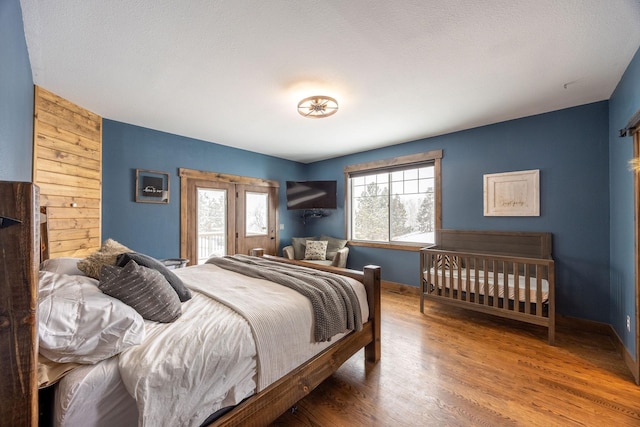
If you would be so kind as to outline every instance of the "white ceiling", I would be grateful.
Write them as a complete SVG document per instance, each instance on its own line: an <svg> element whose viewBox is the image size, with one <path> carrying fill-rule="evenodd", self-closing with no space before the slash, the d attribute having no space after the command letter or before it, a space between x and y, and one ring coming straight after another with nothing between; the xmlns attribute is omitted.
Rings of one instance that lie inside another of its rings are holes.
<svg viewBox="0 0 640 427"><path fill-rule="evenodd" d="M640 0L323 0L21 0L27 44L35 83L106 118L292 160L309 162L602 100L609 98L640 44ZM320 94L336 97L340 107L338 113L326 119L305 119L295 110L299 99Z"/></svg>

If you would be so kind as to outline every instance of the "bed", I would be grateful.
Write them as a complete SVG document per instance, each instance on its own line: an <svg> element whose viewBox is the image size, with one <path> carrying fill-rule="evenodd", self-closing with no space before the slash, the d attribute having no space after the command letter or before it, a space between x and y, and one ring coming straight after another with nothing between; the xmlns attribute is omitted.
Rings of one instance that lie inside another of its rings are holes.
<svg viewBox="0 0 640 427"><path fill-rule="evenodd" d="M424 313L425 300L429 300L542 326L548 328L548 343L553 346L555 337L555 272L554 261L551 255L552 237L550 233L536 232L472 231L471 230L436 230L436 245L420 249L421 312Z"/></svg>
<svg viewBox="0 0 640 427"><path fill-rule="evenodd" d="M262 353L252 358L251 343L262 352L264 342L273 338L268 335L259 338L254 329L272 330L277 328L261 326L245 325L244 338L232 339L240 342L234 355L214 358L219 365L241 365L238 370L212 381L227 382L228 377L239 378L215 404L207 407L208 413L216 412L215 417L205 417L202 407L197 408L198 416L187 422L192 425L267 425L291 407L339 368L342 363L363 348L366 361L375 363L380 357L380 268L368 265L362 272L325 267L314 269L341 275L363 287L357 298L367 308L359 313L367 313L360 328L318 341L317 317L312 319L307 332L307 348L295 343L287 344L301 361L292 366L277 367L280 360L277 349L267 349L266 353L272 352L271 361ZM41 247L40 240L38 187L29 183L0 182L0 257L3 267L0 284L0 338L3 348L1 359L3 371L10 373L0 387L0 412L7 425L36 425L44 406L38 402L38 289L43 287L43 274L54 282L72 275L52 272L39 272ZM139 402L123 391L146 381L150 385L145 392L153 402L153 381L142 376L127 380L121 371L130 361L139 357L144 361L139 368L129 368L134 373L155 370L147 364L158 361L148 357L159 347L164 347L168 341L160 341L136 353L130 349L142 348L143 344L130 347L117 355L92 364L85 364L70 371L56 385L56 391L63 390L57 399L65 399L65 390L77 389L66 400L86 398L85 402L91 399L89 391L116 396L116 401L85 403L84 408L92 408L95 417L113 416L118 425L137 424L130 418L140 410ZM179 321L191 320L197 324L214 310L224 310L229 317L254 317L250 307L240 315L228 306L241 303L241 290L254 294L256 283L265 279L253 278L244 285L231 286L231 303L220 303L207 295L207 276L219 265L204 265L176 270L194 295L188 302L182 302L182 314L175 322L147 328L148 336L163 335L165 329L176 328ZM254 250L250 262L268 262L299 267L299 262L264 255L261 250ZM153 412L168 402L191 403L195 395L164 398L160 403L150 404L148 411ZM266 286L276 302L283 286L271 284ZM186 370L193 361L182 358L180 369ZM212 359L210 350L203 350L202 360ZM263 365L276 365L275 371L260 370ZM219 344L226 339L216 335L215 343ZM220 271L215 282L225 281ZM201 306L198 311L191 311L190 306ZM208 340L204 330L199 339ZM244 359L235 355L245 351ZM201 374L200 378L209 378L208 374ZM237 364L228 361L243 360Z"/></svg>

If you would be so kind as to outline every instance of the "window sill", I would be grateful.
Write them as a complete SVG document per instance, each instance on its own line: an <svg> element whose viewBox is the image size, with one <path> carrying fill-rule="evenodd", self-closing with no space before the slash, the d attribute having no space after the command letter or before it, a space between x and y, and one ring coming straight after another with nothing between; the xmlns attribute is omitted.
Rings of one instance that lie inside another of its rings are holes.
<svg viewBox="0 0 640 427"><path fill-rule="evenodd" d="M375 248L390 249L397 250L412 251L416 252L425 247L433 245L433 243L400 243L396 242L392 243L382 242L377 242L359 241L349 240L347 245L351 246L370 247Z"/></svg>

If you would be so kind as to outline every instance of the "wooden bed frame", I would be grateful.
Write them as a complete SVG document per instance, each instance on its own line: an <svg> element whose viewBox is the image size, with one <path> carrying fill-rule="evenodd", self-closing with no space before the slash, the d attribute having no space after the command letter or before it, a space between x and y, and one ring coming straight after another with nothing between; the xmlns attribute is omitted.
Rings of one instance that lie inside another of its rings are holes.
<svg viewBox="0 0 640 427"><path fill-rule="evenodd" d="M436 230L436 245L421 249L420 254L421 312L424 313L424 300L432 300L447 304L542 326L548 328L548 343L553 346L555 338L555 266L551 255L552 245L552 237L551 233L534 232L474 231L454 230ZM513 298L492 297L499 294L499 277L503 272L512 275L516 284L522 279L525 289L520 291L517 286L513 287ZM472 276L483 278L488 296L483 295L473 286ZM543 279L549 283L548 298L544 301L541 283ZM457 285L452 284L452 276L462 278ZM449 267L445 266L444 260L449 260Z"/></svg>
<svg viewBox="0 0 640 427"><path fill-rule="evenodd" d="M40 261L40 230L39 189L33 183L0 182L0 315L0 369L7 375L0 385L0 416L5 424L15 426L38 426L38 399L37 366L38 343L37 330L37 294L38 268ZM276 419L309 393L325 379L332 375L346 360L363 348L366 362L377 362L381 357L380 336L380 268L376 266L365 266L362 272L331 267L317 266L321 270L342 274L363 282L366 288L370 312L370 318L361 331L351 333L264 390L250 397L224 415L212 422L210 426L264 426ZM259 248L251 254L287 263L299 264L299 262L266 255Z"/></svg>

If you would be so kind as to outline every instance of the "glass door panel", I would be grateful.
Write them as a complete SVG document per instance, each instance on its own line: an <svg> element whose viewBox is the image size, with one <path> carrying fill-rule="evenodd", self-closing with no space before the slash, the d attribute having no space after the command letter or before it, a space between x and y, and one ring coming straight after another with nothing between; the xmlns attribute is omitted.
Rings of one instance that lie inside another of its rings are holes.
<svg viewBox="0 0 640 427"><path fill-rule="evenodd" d="M227 190L207 188L197 188L197 264L203 264L211 255L224 256L227 252L227 241L226 237L227 233Z"/></svg>
<svg viewBox="0 0 640 427"><path fill-rule="evenodd" d="M245 236L263 236L268 234L268 193L260 193L250 192L246 191L245 220Z"/></svg>

